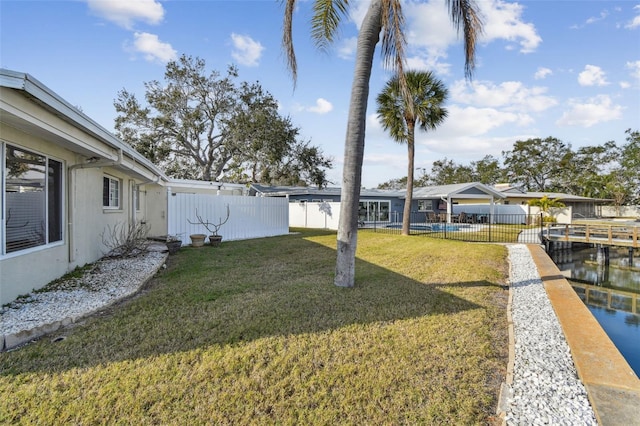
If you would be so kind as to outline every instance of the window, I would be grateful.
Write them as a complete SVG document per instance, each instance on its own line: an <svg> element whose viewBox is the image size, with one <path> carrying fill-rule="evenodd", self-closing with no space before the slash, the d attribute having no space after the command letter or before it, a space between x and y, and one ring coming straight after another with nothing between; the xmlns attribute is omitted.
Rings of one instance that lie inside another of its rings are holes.
<svg viewBox="0 0 640 426"><path fill-rule="evenodd" d="M368 222L389 221L390 205L390 201L359 201L359 211L358 220Z"/></svg>
<svg viewBox="0 0 640 426"><path fill-rule="evenodd" d="M433 200L418 200L418 210L421 211L433 211L434 209L433 203L434 204Z"/></svg>
<svg viewBox="0 0 640 426"><path fill-rule="evenodd" d="M105 176L103 178L103 207L109 209L120 209L120 191L121 185L120 180L111 177Z"/></svg>
<svg viewBox="0 0 640 426"><path fill-rule="evenodd" d="M47 157L12 145L6 144L3 161L3 181L4 202L2 213L5 219L4 239L2 249L3 254L10 253L59 241L63 239L62 217L63 207L63 182L62 163Z"/></svg>

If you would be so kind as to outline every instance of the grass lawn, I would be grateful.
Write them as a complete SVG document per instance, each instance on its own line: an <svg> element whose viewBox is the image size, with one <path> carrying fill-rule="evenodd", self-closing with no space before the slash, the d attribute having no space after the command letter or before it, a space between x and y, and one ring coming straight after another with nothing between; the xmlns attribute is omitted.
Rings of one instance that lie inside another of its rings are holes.
<svg viewBox="0 0 640 426"><path fill-rule="evenodd" d="M506 248L501 246L362 232L359 237L356 288L348 289L334 287L335 233L307 230L295 235L225 243L220 248L184 248L169 258L168 266L137 296L64 331L68 338L54 343L49 337L14 351L0 354L0 423L38 424L485 424L493 422L500 382L504 380L507 362L506 292L503 288L507 275Z"/></svg>

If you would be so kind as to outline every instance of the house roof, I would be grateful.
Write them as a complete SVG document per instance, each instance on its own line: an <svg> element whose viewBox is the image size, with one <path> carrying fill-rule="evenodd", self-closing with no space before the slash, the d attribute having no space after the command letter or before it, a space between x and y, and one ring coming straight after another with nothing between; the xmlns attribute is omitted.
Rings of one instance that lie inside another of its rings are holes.
<svg viewBox="0 0 640 426"><path fill-rule="evenodd" d="M476 182L459 184L414 188L412 199L434 199L445 198L451 196L454 198L505 198L506 196L492 188L483 184ZM295 196L306 195L322 197L323 196L340 196L341 192L341 188L337 187L332 187L320 189L313 187L270 186L255 184L250 185L256 192L268 196ZM405 198L406 190L391 190L369 189L362 189L360 193L360 198L380 197L387 197Z"/></svg>
<svg viewBox="0 0 640 426"><path fill-rule="evenodd" d="M25 73L0 68L0 87L16 91L64 121L92 136L111 150L100 147L84 139L67 135L61 135L45 123L25 114L21 109L0 97L0 109L2 117L2 121L12 126L52 141L72 151L94 160L118 160L117 153L122 151L122 155L130 160L129 164L123 164L118 167L134 172L142 177L146 174L140 170L141 166L154 176L166 181L167 177L159 168L146 158L62 98L42 83L30 75Z"/></svg>
<svg viewBox="0 0 640 426"><path fill-rule="evenodd" d="M322 197L323 196L341 196L341 187L330 187L324 188L293 186L273 186L258 184L251 184L251 188L258 193L267 196L305 196L305 195ZM405 191L398 191L371 189L362 189L360 193L360 197L397 197L404 196Z"/></svg>
<svg viewBox="0 0 640 426"><path fill-rule="evenodd" d="M491 187L478 182L472 182L470 183L465 183L423 187L415 188L413 192L413 199L420 199L447 198L449 197L456 198L484 198L491 197L501 199L506 197L505 195Z"/></svg>
<svg viewBox="0 0 640 426"><path fill-rule="evenodd" d="M569 202L574 201L609 201L611 200L601 199L579 196L571 194L555 192L533 191L523 191L517 187L506 184L495 185L495 189L506 195L507 198L530 199L539 199L545 196L552 199L556 199Z"/></svg>
<svg viewBox="0 0 640 426"><path fill-rule="evenodd" d="M597 199L569 194L564 193L548 192L520 192L504 192L504 194L507 198L530 199L539 199L546 195L549 199L556 199L564 201L601 201Z"/></svg>

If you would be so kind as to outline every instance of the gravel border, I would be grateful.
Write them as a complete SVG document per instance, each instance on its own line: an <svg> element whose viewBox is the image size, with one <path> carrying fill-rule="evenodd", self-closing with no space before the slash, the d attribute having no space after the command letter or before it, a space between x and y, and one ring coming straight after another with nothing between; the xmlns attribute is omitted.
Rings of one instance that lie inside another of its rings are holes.
<svg viewBox="0 0 640 426"><path fill-rule="evenodd" d="M164 264L168 255L165 244L139 256L128 258L104 258L91 265L81 278L69 279L56 285L55 290L40 292L33 292L0 309L0 351L14 348L77 321L137 292Z"/></svg>
<svg viewBox="0 0 640 426"><path fill-rule="evenodd" d="M526 245L508 245L510 265L510 286L512 294L511 315L514 337L514 359L512 383L507 383L505 407L505 420L507 425L543 425L547 424L560 425L597 425L597 421L588 399L586 389L578 377L565 336L549 300L534 262Z"/></svg>

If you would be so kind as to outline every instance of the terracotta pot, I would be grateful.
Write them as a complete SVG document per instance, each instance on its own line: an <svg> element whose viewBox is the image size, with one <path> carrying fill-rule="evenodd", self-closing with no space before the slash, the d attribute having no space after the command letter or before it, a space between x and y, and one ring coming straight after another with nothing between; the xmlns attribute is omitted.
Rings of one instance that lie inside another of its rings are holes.
<svg viewBox="0 0 640 426"><path fill-rule="evenodd" d="M203 247L206 236L205 234L192 234L191 236L190 234L192 248L193 247Z"/></svg>

